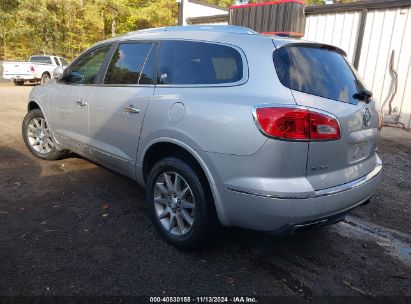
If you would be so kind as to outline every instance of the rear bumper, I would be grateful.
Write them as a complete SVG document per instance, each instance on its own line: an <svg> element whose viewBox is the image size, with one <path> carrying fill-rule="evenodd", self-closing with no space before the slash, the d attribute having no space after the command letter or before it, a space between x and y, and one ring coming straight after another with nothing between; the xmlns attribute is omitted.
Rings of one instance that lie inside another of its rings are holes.
<svg viewBox="0 0 411 304"><path fill-rule="evenodd" d="M366 202L374 193L381 181L381 174L382 164L378 156L375 168L368 174L349 183L330 188L319 190L304 197L273 197L232 189L226 189L226 196L224 200L226 213L232 225L261 231L274 232L288 232L308 224L317 224L336 222L339 218L343 218L346 212Z"/></svg>
<svg viewBox="0 0 411 304"><path fill-rule="evenodd" d="M366 205L371 201L368 198L367 200L351 207L351 208L344 210L338 212L334 214L328 215L324 217L312 219L304 222L294 223L290 223L283 226L277 229L272 231L268 231L268 233L275 235L294 234L292 233L305 232L311 230L317 229L325 226L337 223L343 220L349 211L359 206Z"/></svg>
<svg viewBox="0 0 411 304"><path fill-rule="evenodd" d="M8 74L1 76L5 79L14 80L34 80L36 79L35 74L23 74L25 75L19 74L20 75L14 74Z"/></svg>

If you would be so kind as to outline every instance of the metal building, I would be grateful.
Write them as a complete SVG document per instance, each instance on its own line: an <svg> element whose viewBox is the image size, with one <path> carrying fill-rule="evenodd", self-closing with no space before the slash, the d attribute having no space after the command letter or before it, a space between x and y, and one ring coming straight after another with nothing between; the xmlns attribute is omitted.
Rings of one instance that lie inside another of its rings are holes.
<svg viewBox="0 0 411 304"><path fill-rule="evenodd" d="M411 128L411 0L376 0L374 1L364 1L347 4L338 4L312 7L307 6L305 10L306 14L306 23L304 39L335 45L345 50L348 54L348 58L355 66L369 88L373 93L379 105L382 106L385 101L384 113L388 112L388 100L392 97L392 112L406 128Z"/></svg>
<svg viewBox="0 0 411 304"><path fill-rule="evenodd" d="M247 27L261 33L270 34L285 34L290 36L301 37L304 35L305 19L304 10L305 4L305 0L275 0L277 1L272 1L257 3L238 5L231 6L229 13L229 24Z"/></svg>
<svg viewBox="0 0 411 304"><path fill-rule="evenodd" d="M211 4L207 2L199 0L178 0L179 14L179 25L196 24L227 24L227 20L228 10L220 6Z"/></svg>

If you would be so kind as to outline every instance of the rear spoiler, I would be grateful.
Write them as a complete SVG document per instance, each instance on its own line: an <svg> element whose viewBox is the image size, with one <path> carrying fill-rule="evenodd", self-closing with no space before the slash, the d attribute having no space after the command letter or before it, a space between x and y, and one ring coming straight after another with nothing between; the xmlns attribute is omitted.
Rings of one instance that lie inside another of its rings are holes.
<svg viewBox="0 0 411 304"><path fill-rule="evenodd" d="M335 46L321 43L305 41L298 40L292 39L273 39L273 43L277 49L282 47L293 46L317 48L324 49L336 52L344 56L345 57L347 56L346 52L340 48Z"/></svg>

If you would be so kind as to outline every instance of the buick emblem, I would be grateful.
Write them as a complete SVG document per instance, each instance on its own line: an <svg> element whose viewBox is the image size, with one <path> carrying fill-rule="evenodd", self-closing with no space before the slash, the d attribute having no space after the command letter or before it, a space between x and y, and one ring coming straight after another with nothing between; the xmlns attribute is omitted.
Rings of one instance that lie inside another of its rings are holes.
<svg viewBox="0 0 411 304"><path fill-rule="evenodd" d="M368 108L364 108L363 113L363 121L365 126L369 126L371 122L371 113L369 109Z"/></svg>

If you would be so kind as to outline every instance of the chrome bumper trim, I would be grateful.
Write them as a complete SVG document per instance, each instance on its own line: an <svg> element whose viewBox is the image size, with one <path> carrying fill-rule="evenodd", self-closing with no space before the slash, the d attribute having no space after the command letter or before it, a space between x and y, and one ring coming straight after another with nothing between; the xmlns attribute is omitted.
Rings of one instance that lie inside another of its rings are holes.
<svg viewBox="0 0 411 304"><path fill-rule="evenodd" d="M343 192L349 190L359 187L368 182L377 176L381 172L382 168L382 162L378 159L376 166L371 172L364 176L351 182L337 186L320 190L315 191L315 193L314 197L318 197L322 196L331 195L337 193Z"/></svg>

